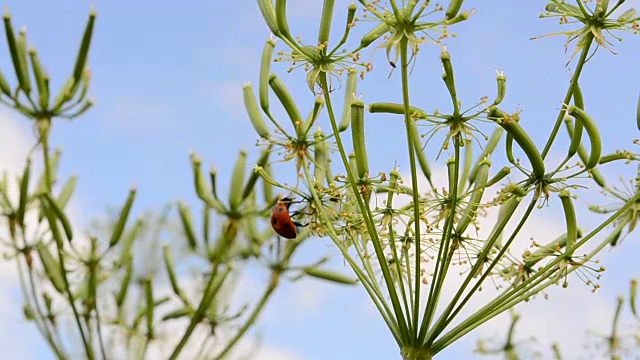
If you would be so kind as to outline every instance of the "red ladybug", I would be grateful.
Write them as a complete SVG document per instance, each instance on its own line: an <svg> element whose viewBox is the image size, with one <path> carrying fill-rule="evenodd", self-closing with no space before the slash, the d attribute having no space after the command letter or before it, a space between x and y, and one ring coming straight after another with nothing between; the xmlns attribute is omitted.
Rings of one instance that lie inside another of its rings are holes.
<svg viewBox="0 0 640 360"><path fill-rule="evenodd" d="M271 224L274 231L278 234L288 239L293 239L297 237L297 231L296 227L302 227L307 226L292 220L292 216L296 215L300 212L295 212L289 213L289 207L294 201L290 198L284 196L274 207L271 216Z"/></svg>

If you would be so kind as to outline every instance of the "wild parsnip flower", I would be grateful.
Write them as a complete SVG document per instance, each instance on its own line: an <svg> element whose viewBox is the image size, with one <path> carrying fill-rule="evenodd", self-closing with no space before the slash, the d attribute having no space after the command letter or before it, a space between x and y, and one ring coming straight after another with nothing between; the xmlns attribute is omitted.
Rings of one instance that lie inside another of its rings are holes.
<svg viewBox="0 0 640 360"><path fill-rule="evenodd" d="M605 48L615 54L612 48L613 44L604 35L608 35L621 42L622 38L615 35L613 31L624 31L636 34L640 28L638 22L640 19L636 14L636 10L632 7L616 18L612 18L612 14L626 1L623 0L619 1L610 9L608 9L609 0L603 0L591 1L596 4L594 10L586 5L588 1L580 0L576 0L577 6L566 3L564 0L551 0L546 7L546 13L540 15L541 18L554 17L559 17L561 25L572 24L579 23L583 25L580 29L557 32L532 38L535 39L558 35L567 35L567 40L564 51L568 50L570 43L577 40L576 46L567 64L567 65L572 61L576 54L591 43L591 39L595 40L597 45Z"/></svg>
<svg viewBox="0 0 640 360"><path fill-rule="evenodd" d="M640 190L640 164L638 167L638 174L633 180L629 180L627 184L623 182L621 187L616 186L604 188L603 195L615 198L618 201L605 205L593 205L589 207L591 211L602 214L606 214L615 212L621 209L626 203L637 195ZM614 229L609 236L611 246L616 246L629 234L635 230L640 214L640 203L636 202L621 216L613 222ZM623 236L622 233L626 226L626 231Z"/></svg>
<svg viewBox="0 0 640 360"><path fill-rule="evenodd" d="M422 44L430 43L441 45L443 40L456 35L449 33L447 26L468 19L472 12L458 13L461 2L451 1L451 8L447 9L445 16L436 20L434 14L446 11L439 3L429 7L431 1L424 1L418 5L419 1L403 1L399 7L394 0L388 4L384 4L379 0L368 1L364 0L358 0L364 7L364 18L374 19L387 27L392 35L385 36L382 44L377 47L386 49L387 60L394 69L399 57L403 42L406 42L411 54L409 63L414 62Z"/></svg>

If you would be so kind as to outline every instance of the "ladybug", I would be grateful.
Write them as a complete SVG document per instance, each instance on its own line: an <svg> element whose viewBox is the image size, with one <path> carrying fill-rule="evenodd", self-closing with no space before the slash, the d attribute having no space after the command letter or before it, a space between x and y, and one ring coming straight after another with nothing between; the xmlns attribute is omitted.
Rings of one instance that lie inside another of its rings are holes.
<svg viewBox="0 0 640 360"><path fill-rule="evenodd" d="M293 220L292 217L300 213L298 212L289 213L289 208L292 203L296 203L291 198L285 197L278 201L278 202L274 207L271 214L271 224L274 231L278 234L288 239L293 239L297 237L297 231L296 227L303 227L309 225L307 224L303 225Z"/></svg>

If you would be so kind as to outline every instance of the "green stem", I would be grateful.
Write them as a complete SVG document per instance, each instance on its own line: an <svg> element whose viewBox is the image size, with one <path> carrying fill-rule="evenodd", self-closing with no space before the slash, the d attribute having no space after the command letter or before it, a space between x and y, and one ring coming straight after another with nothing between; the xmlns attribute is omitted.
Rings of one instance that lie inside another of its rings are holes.
<svg viewBox="0 0 640 360"><path fill-rule="evenodd" d="M460 163L460 138L458 134L455 138L454 174L450 184L452 187L449 192L451 200L450 212L446 219L436 261L434 276L435 280L431 283L428 301L421 326L420 330L419 339L423 339L432 321L436 311L439 297L450 261L448 254L455 221L456 211L458 200L457 194L458 190Z"/></svg>
<svg viewBox="0 0 640 360"><path fill-rule="evenodd" d="M231 270L229 266L219 275L217 266L212 272L205 288L202 299L185 332L169 358L169 360L175 360L183 349L196 327L202 319L205 312L209 307L215 296L217 291L224 281L224 280Z"/></svg>
<svg viewBox="0 0 640 360"><path fill-rule="evenodd" d="M409 82L408 75L408 69L409 65L408 58L408 40L405 36L401 42L400 48L401 54L401 75L404 113L411 174L412 186L414 190L412 193L413 203L414 229L415 247L416 255L415 253L414 294L413 312L409 320L413 320L410 329L413 334L412 343L417 344L418 330L418 323L420 308L421 282L420 276L421 272L421 252L420 229L420 203L418 187L418 182L416 158L413 139L415 134L412 133L417 130L412 124L412 120L410 116Z"/></svg>
<svg viewBox="0 0 640 360"><path fill-rule="evenodd" d="M92 347L90 345L81 322L80 316L76 306L65 267L65 259L62 244L56 241L58 257L62 271L63 279L65 284L66 294L73 313L76 324L80 333L84 348L87 356L89 360L93 360L95 358ZM51 194L52 190L52 178L50 162L48 138L52 120L48 119L38 119L37 124L41 143L43 151L45 174L45 179L46 191Z"/></svg>
<svg viewBox="0 0 640 360"><path fill-rule="evenodd" d="M329 93L329 89L326 74L325 72L321 72L319 78L333 132L346 173L361 212L374 248L392 304L394 312L396 316L402 338L409 339L409 332L405 318L393 280L387 263L384 254L377 230L374 225L372 219L371 210L367 203L366 206L358 189L357 182L352 172L339 132Z"/></svg>
<svg viewBox="0 0 640 360"><path fill-rule="evenodd" d="M558 133L560 127L566 115L566 108L565 104L568 105L571 100L575 88L587 58L590 47L594 38L592 33L587 33L585 40L585 44L583 48L574 74L571 80L570 85L565 96L562 107L560 111L548 140L541 154L543 159L546 157Z"/></svg>
<svg viewBox="0 0 640 360"><path fill-rule="evenodd" d="M326 230L328 235L337 247L346 261L347 261L367 292L398 344L402 343L401 342L397 320L393 318L391 310L389 308L374 276L371 275L372 271L363 260L364 265L370 277L369 279L358 266L353 259L342 245L333 228L332 224L329 220L325 209L320 202L318 194L314 186L309 186L314 204L319 211L319 216L322 222L321 225ZM310 184L314 184L307 164L305 163L303 167L305 179ZM330 108L331 104L326 107Z"/></svg>
<svg viewBox="0 0 640 360"><path fill-rule="evenodd" d="M561 261L566 259L566 251L563 255L559 256L537 272L526 281L512 289L506 291L448 332L442 337L433 343L431 350L435 354L442 350L469 332L501 313L549 286L556 283L549 278L551 270ZM583 245L625 212L638 201L640 200L640 193L638 193L614 214L584 237L572 247L568 249L569 253ZM584 258L584 261L588 261L593 257L609 243L606 239ZM568 270L568 274L578 269L580 267L572 267ZM548 283L542 284L543 281Z"/></svg>

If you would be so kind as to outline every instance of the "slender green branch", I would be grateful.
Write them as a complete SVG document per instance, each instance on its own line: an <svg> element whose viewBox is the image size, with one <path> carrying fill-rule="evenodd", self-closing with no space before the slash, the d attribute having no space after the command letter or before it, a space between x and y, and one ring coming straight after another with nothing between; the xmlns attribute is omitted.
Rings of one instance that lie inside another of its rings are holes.
<svg viewBox="0 0 640 360"><path fill-rule="evenodd" d="M589 50L594 38L592 33L588 33L585 38L585 44L583 48L575 71L564 99L563 104L569 104L573 95L577 83L587 59ZM543 159L546 157L552 145L553 144L566 114L566 107L562 106L551 133L541 154Z"/></svg>
<svg viewBox="0 0 640 360"><path fill-rule="evenodd" d="M219 274L217 265L212 272L205 288L202 298L198 307L193 315L189 324L183 335L180 339L178 344L168 359L175 360L183 349L198 324L199 324L210 305L217 292L217 290L222 284L224 280L231 270L229 266Z"/></svg>
<svg viewBox="0 0 640 360"><path fill-rule="evenodd" d="M80 333L84 348L87 356L89 360L93 360L95 357L93 353L93 349L88 340L81 322L80 316L75 303L74 297L71 290L70 284L65 267L64 249L61 243L56 240L58 259L62 268L62 275L64 282L66 295L73 312L76 324ZM47 192L51 194L52 188L52 178L50 162L48 138L51 124L50 119L39 119L37 124L39 132L41 145L42 145L45 171L45 183Z"/></svg>
<svg viewBox="0 0 640 360"><path fill-rule="evenodd" d="M413 203L415 251L415 256L414 293L413 313L408 315L411 322L410 329L413 334L412 343L417 344L419 314L420 310L421 280L420 278L421 268L421 242L420 235L421 231L420 212L420 203L418 187L418 182L416 158L413 139L415 128L412 124L413 121L410 115L409 83L408 74L409 70L408 49L408 41L405 36L401 42L400 48L401 54L401 75L404 113L411 174L412 186L414 190L412 193Z"/></svg>
<svg viewBox="0 0 640 360"><path fill-rule="evenodd" d="M403 311L402 310L396 289L388 267L377 231L373 223L370 206L364 203L357 186L357 182L350 168L349 163L339 132L329 93L329 89L327 80L326 73L322 72L319 76L321 87L323 91L326 106L337 146L351 186L360 209L375 251L392 304L403 339L409 338L409 332Z"/></svg>

